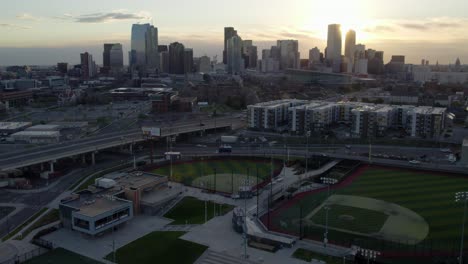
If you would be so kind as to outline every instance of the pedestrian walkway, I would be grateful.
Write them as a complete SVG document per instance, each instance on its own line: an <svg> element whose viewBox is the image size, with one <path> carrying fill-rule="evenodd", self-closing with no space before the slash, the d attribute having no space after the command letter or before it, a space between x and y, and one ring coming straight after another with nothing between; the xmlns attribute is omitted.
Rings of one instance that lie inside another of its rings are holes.
<svg viewBox="0 0 468 264"><path fill-rule="evenodd" d="M200 225L167 225L159 229L157 230L159 231L179 231L188 232L195 228L199 226Z"/></svg>
<svg viewBox="0 0 468 264"><path fill-rule="evenodd" d="M237 258L229 255L225 253L216 252L209 249L193 264L258 264L261 262L254 262L250 260L246 259Z"/></svg>

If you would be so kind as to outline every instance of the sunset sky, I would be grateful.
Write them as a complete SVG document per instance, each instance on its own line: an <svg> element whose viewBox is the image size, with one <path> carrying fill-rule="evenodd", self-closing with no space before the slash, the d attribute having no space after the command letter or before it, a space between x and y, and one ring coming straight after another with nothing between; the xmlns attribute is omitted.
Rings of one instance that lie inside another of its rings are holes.
<svg viewBox="0 0 468 264"><path fill-rule="evenodd" d="M357 42L365 44L369 48L385 51L385 58L387 62L391 55L407 55L407 62L418 63L423 59L428 59L432 64L438 60L442 64L454 63L458 56L464 64L468 61L468 0L352 0L326 0L322 1L310 0L239 0L235 1L217 0L181 0L177 1L143 0L86 0L74 1L52 0L17 0L13 1L1 0L0 33L0 65L23 64L54 64L59 61L79 63L79 53L87 50L95 56L98 63L102 63L102 43L107 42L121 42L124 46L124 52L129 50L131 24L152 22L159 28L160 44L167 44L176 41L183 42L185 46L194 48L195 56L208 55L221 57L222 51L223 27L234 26L243 39L251 39L259 46L259 50L273 45L277 39L298 39L302 58L307 58L309 49L318 46L322 51L325 47L327 24L334 23L342 23L343 33L351 27L357 31Z"/></svg>

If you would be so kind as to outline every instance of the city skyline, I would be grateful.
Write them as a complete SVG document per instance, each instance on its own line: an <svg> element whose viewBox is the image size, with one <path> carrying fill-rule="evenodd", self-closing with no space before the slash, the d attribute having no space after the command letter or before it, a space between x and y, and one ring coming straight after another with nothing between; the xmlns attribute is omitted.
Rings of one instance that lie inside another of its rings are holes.
<svg viewBox="0 0 468 264"><path fill-rule="evenodd" d="M444 64L453 63L458 56L462 62L468 61L468 40L467 36L468 18L463 12L468 6L464 1L453 0L443 5L436 1L411 1L417 8L397 8L406 5L402 3L363 0L350 3L343 1L311 1L295 0L285 10L281 1L270 1L267 7L258 1L250 2L242 0L235 5L231 3L219 3L209 0L199 1L198 4L184 3L184 8L151 1L139 1L137 9L127 1L110 1L70 3L49 0L47 4L39 4L32 1L22 0L20 4L5 3L5 9L10 11L0 19L0 32L8 37L0 39L0 65L23 64L52 64L59 61L79 62L78 52L87 51L94 55L97 63L102 64L102 43L122 43L126 55L130 48L131 24L136 23L153 23L159 30L159 42L166 45L178 41L194 49L194 56L218 56L218 61L222 61L223 39L223 31L225 26L232 26L242 33L243 39L252 39L261 50L275 44L280 39L298 39L301 58L306 58L309 50L316 46L323 51L326 45L327 24L340 23L344 41L346 32L350 29L356 30L356 43L363 43L369 48L385 51L385 61L389 61L390 55L406 55L408 62L415 64L426 58L433 64L437 61ZM244 4L250 3L248 9L239 9ZM53 11L47 9L51 4L55 7ZM229 9L235 12L221 12ZM129 59L124 56L126 65Z"/></svg>

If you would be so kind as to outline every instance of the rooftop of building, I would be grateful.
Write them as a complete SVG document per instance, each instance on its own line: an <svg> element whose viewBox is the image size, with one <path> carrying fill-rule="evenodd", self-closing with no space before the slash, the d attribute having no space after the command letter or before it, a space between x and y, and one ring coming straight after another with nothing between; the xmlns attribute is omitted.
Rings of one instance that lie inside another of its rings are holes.
<svg viewBox="0 0 468 264"><path fill-rule="evenodd" d="M54 137L58 137L60 136L60 132L58 131L22 131L12 134L12 136L38 136L49 137L53 136Z"/></svg>
<svg viewBox="0 0 468 264"><path fill-rule="evenodd" d="M57 131L61 129L61 126L57 124L40 124L42 125L37 125L29 127L27 130L28 131Z"/></svg>
<svg viewBox="0 0 468 264"><path fill-rule="evenodd" d="M105 178L111 179L115 181L118 188L123 189L137 189L144 188L149 185L159 182L166 179L168 177L146 172L137 171L133 172L123 172L113 173L105 176Z"/></svg>
<svg viewBox="0 0 468 264"><path fill-rule="evenodd" d="M95 194L89 191L83 191L76 194L67 200L62 200L61 203L68 206L79 210L79 214L89 217L94 217L109 211L115 210L123 206L132 202L125 200L116 198L110 195Z"/></svg>
<svg viewBox="0 0 468 264"><path fill-rule="evenodd" d="M33 124L30 122L0 122L0 130L14 130L23 128L31 126Z"/></svg>
<svg viewBox="0 0 468 264"><path fill-rule="evenodd" d="M264 102L258 103L254 105L251 105L251 108L252 107L273 108L285 105L285 104L296 103L305 103L309 102L307 100L291 99L281 99L283 100L279 100Z"/></svg>

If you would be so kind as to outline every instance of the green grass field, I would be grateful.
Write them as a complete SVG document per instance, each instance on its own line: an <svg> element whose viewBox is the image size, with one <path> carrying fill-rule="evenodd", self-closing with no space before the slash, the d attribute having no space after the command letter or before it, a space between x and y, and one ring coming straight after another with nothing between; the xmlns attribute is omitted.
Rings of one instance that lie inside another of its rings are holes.
<svg viewBox="0 0 468 264"><path fill-rule="evenodd" d="M159 263L170 264L192 264L200 257L207 248L206 246L194 243L180 239L179 237L185 234L184 232L153 232L144 236L117 250L116 255L116 263L123 264L134 264L132 263L145 264ZM113 254L111 253L105 257L108 260L113 260Z"/></svg>
<svg viewBox="0 0 468 264"><path fill-rule="evenodd" d="M170 224L174 225L191 224L203 224L205 221L205 202L197 199L193 197L184 197L177 205L164 215L164 217L175 220ZM223 215L232 210L235 206L229 205L216 203L216 207L212 201L207 202L207 220L210 220L215 215Z"/></svg>
<svg viewBox="0 0 468 264"><path fill-rule="evenodd" d="M341 258L324 255L301 248L299 248L291 255L295 258L303 260L307 262L311 262L313 259L321 261L323 261L327 264L340 264L344 262Z"/></svg>
<svg viewBox="0 0 468 264"><path fill-rule="evenodd" d="M51 251L50 251L43 255L36 257L24 262L26 264L64 264L62 263L71 264L101 264L102 262L97 261L81 255L75 253L62 248L57 248Z"/></svg>
<svg viewBox="0 0 468 264"><path fill-rule="evenodd" d="M239 186L243 185L243 181L248 177L251 185L256 185L257 180L256 178L257 174L259 183L270 177L271 171L271 163L267 161L239 160L208 160L206 161L198 161L190 163L177 164L172 166L172 176L171 180L183 183L190 186L198 187L213 190L216 182L216 190L228 193L237 192ZM166 165L151 172L162 175L170 176L171 165ZM279 170L282 165L277 162L273 162L273 170Z"/></svg>
<svg viewBox="0 0 468 264"><path fill-rule="evenodd" d="M450 251L455 251L459 244L463 212L463 205L455 203L455 192L468 190L468 179L462 176L446 175L435 173L377 167L371 167L364 170L350 185L333 190L332 194L349 195L372 198L392 203L411 210L423 218L429 226L429 232L426 238L414 246L404 247L409 241L404 240L384 243L378 237L374 238L361 237L348 233L330 230L329 239L338 243L354 243L363 246L383 248L387 250L394 249L411 251L435 249ZM322 192L309 194L288 208L280 209L272 220L272 228L299 235L299 222L300 204L303 208L303 216L307 215L314 211L326 198L326 192ZM352 216L356 217L369 226L368 228L361 225L351 226L347 223L332 222L332 226L341 228L365 231L375 230L381 224L383 219L379 216L359 209L359 212L349 212ZM305 226L302 234L315 239L320 239L323 235L323 228ZM468 230L465 229L465 239L468 239ZM352 209L339 209L344 212ZM396 226L394 228L406 228ZM330 220L334 221L332 216Z"/></svg>
<svg viewBox="0 0 468 264"><path fill-rule="evenodd" d="M334 204L329 206L328 224L330 228L335 228L344 229L366 234L378 232L381 229L388 217L388 216L382 213L371 210ZM311 219L315 224L325 226L326 210L323 206L318 212L311 217Z"/></svg>

